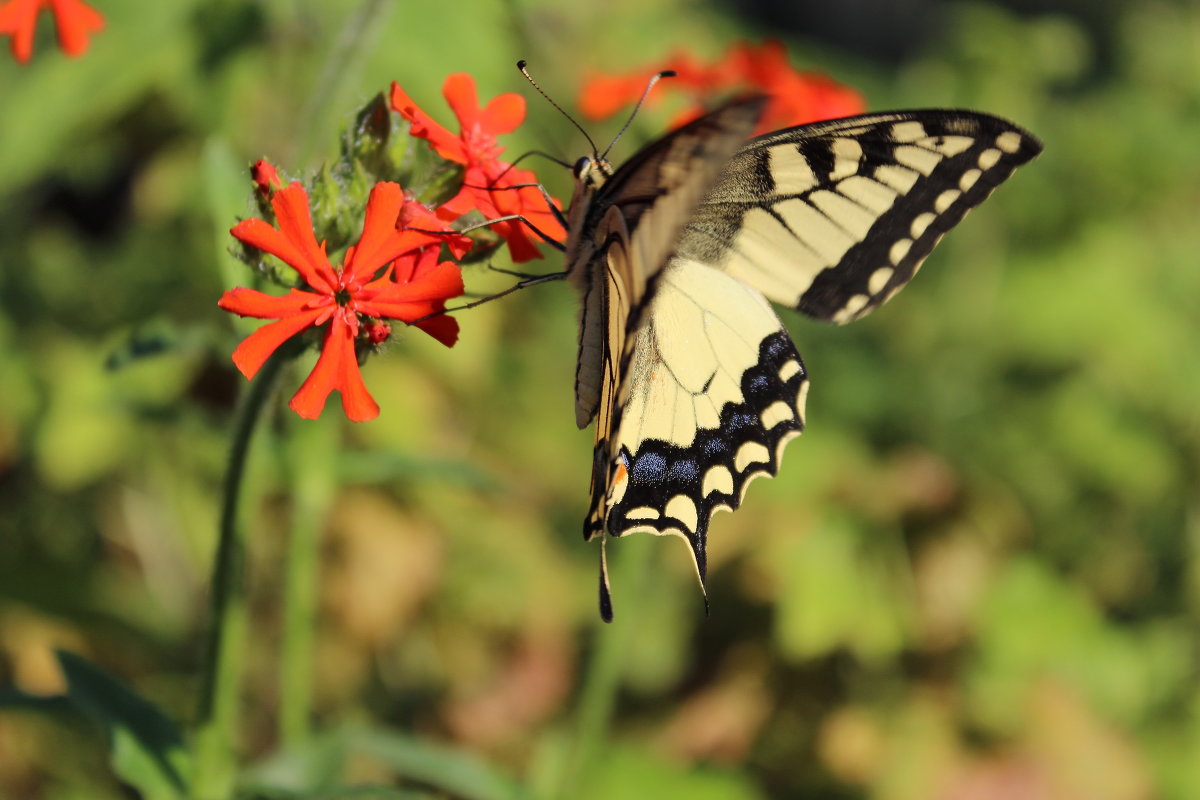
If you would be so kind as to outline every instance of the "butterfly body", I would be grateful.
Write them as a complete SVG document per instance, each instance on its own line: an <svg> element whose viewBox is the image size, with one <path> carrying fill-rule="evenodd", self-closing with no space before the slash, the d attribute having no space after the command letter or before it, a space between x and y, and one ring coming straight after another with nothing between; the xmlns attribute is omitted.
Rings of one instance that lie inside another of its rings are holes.
<svg viewBox="0 0 1200 800"><path fill-rule="evenodd" d="M1041 147L1035 138L1009 122L972 111L889 112L801 126L745 141L764 108L761 96L732 101L643 149L615 171L601 159L580 161L568 220L567 275L583 297L576 383L576 419L581 428L596 420L591 505L583 526L586 539L641 531L681 536L688 542L700 582L705 583L708 522L716 511L737 509L752 478L776 474L785 443L802 431L809 373L770 303L785 305L827 322L845 323L871 312L906 284L941 236ZM601 613L607 621L613 614L602 548Z"/></svg>

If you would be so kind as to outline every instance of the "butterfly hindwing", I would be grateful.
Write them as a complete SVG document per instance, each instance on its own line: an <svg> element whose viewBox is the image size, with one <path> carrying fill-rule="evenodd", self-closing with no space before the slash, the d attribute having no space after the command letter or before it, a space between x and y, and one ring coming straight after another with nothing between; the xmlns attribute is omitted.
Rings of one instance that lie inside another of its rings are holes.
<svg viewBox="0 0 1200 800"><path fill-rule="evenodd" d="M634 335L629 340L618 402L613 419L614 434L606 444L605 496L593 499L602 504L609 534L616 536L638 531L679 535L689 543L702 586L706 575L706 545L709 520L718 509L736 510L752 477L776 474L784 444L802 431L807 374L798 352L766 298L747 284L698 262L673 258L657 279L654 294Z"/></svg>

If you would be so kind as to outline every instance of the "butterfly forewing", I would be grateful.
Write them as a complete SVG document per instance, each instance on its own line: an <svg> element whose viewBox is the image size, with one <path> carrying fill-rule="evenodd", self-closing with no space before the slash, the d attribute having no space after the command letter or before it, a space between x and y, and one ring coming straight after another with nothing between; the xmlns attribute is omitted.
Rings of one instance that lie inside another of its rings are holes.
<svg viewBox="0 0 1200 800"><path fill-rule="evenodd" d="M819 319L842 323L857 319L882 304L910 280L939 239L1013 172L1040 152L1041 146L1030 134L1004 120L977 112L928 110L874 114L782 130L748 142L726 166L719 181L694 213L678 246L681 254L717 266L762 291L768 298Z"/></svg>
<svg viewBox="0 0 1200 800"><path fill-rule="evenodd" d="M596 345L608 338L606 332L614 304L621 304L635 316L640 314L651 279L665 264L693 210L716 180L720 170L743 142L756 123L765 100L758 96L731 102L638 152L595 192L578 189L570 209L567 273L584 297L575 388L577 424L584 428L595 416L602 393L605 354ZM601 301L607 273L619 269L618 283L605 301ZM606 251L615 244L625 248L625 256L612 262Z"/></svg>

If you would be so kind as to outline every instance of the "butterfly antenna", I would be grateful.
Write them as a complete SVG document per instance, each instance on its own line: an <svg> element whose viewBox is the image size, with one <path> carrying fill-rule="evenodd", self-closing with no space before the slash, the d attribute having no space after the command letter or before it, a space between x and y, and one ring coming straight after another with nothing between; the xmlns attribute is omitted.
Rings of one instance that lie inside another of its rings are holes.
<svg viewBox="0 0 1200 800"><path fill-rule="evenodd" d="M647 99L652 89L660 79L670 77L674 77L678 74L673 70L664 70L657 73L650 78L645 88L641 97L624 125L603 153L599 155L599 159L604 159L616 143L626 131L629 127L644 103Z"/></svg>
<svg viewBox="0 0 1200 800"><path fill-rule="evenodd" d="M527 61L523 59L517 62L517 67L532 86L557 110L573 124L583 135L587 140L591 146L593 154L597 153L598 149L588 133L576 120L561 107L545 92L540 87L532 77L527 70Z"/></svg>

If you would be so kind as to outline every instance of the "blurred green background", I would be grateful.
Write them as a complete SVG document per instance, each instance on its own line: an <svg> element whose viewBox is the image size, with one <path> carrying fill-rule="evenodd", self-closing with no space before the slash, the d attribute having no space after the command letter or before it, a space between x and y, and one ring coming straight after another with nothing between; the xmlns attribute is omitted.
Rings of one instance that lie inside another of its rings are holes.
<svg viewBox="0 0 1200 800"><path fill-rule="evenodd" d="M334 401L319 424L302 422L282 406L303 375L292 374L251 461L251 646L241 751L257 782L297 788L413 782L413 742L453 749L533 798L551 795L577 738L586 679L607 662L617 682L611 729L568 797L1024 799L1200 798L1200 10L1190 2L915 3L852 15L809 4L743 6L667 0L574 4L469 0L453 4L96 0L109 25L79 61L62 58L45 26L31 65L0 62L0 682L36 694L62 690L53 648L67 648L106 668L186 726L194 716L223 461L241 379L228 355L249 328L215 307L221 290L249 281L226 230L253 211L245 165L263 155L295 174L335 156L339 129L394 79L439 120L453 122L438 93L448 72L470 71L485 98L510 90L529 97L529 122L508 140L510 157L536 147L571 160L586 149L579 136L529 89L512 64L525 57L547 92L569 107L588 68L619 73L651 64L679 46L713 58L739 37L784 36L795 63L861 89L871 109L962 105L1013 118L1043 139L1046 150L946 239L904 295L865 321L839 330L783 314L813 375L806 434L790 446L778 479L755 483L741 511L713 521L708 620L682 543L642 536L614 543L616 623L597 623L594 548L580 541L593 433L575 430L571 395L577 301L566 284L549 284L460 316L463 337L453 350L408 333L364 369L383 414L371 424L344 423ZM0 797L127 798L106 764L100 732L66 720L16 712L0 715ZM321 536L315 705L321 757L281 754L275 718L290 702L279 683L282 566L289 536ZM640 117L617 159L662 129L666 109ZM650 579L621 564L637 548L652 548ZM569 197L569 176L535 165L557 196ZM469 288L497 286L478 266L466 273ZM618 123L588 124L602 142ZM481 796L445 787L426 797Z"/></svg>

